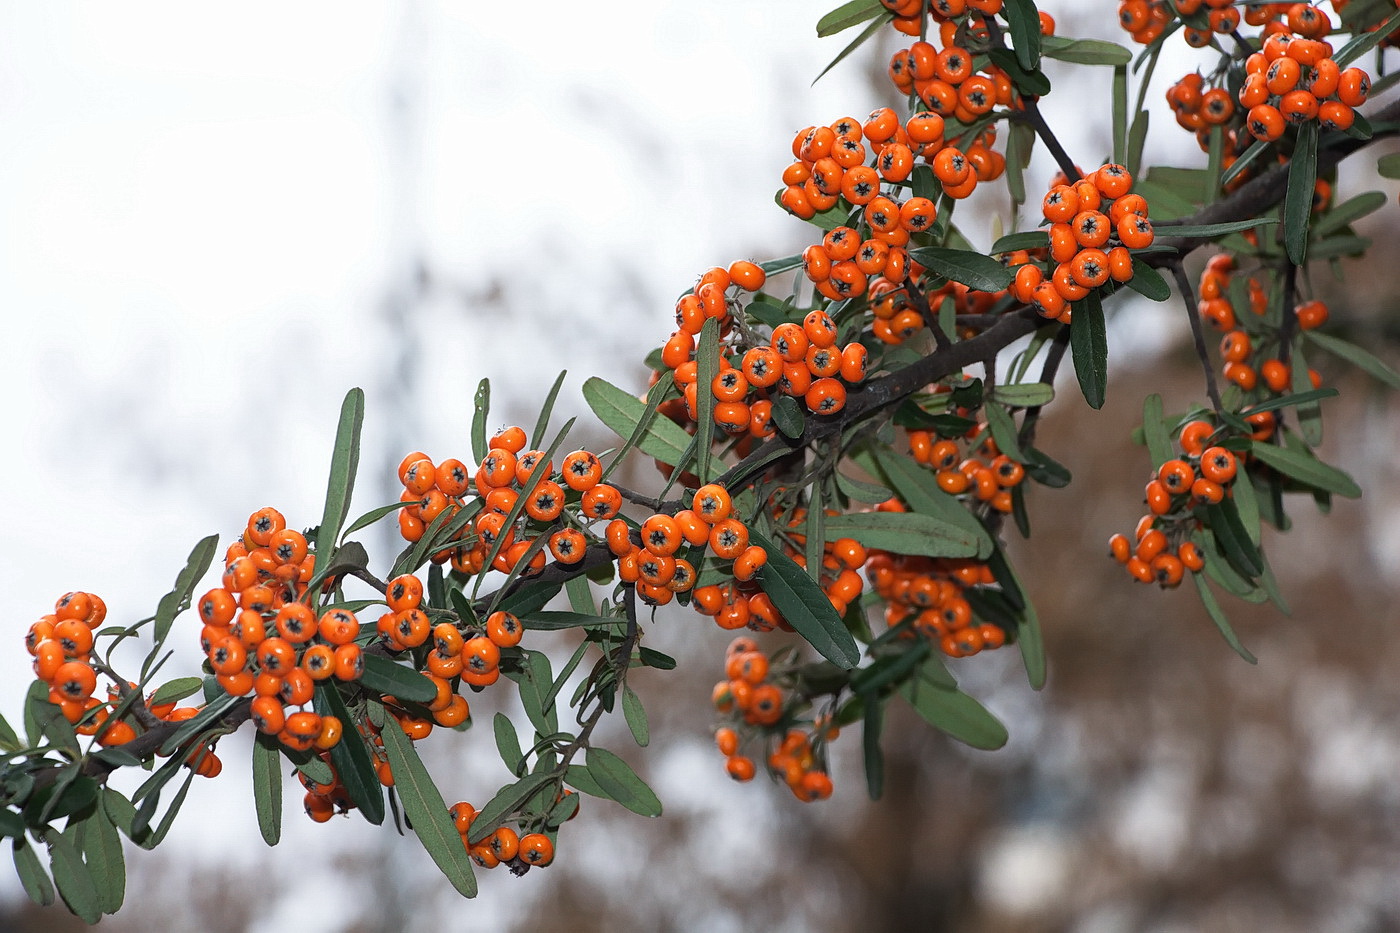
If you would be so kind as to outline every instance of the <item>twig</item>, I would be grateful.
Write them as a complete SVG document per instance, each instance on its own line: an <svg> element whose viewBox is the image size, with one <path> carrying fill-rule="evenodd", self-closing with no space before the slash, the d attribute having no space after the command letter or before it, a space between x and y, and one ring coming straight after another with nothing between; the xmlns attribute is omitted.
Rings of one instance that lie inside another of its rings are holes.
<svg viewBox="0 0 1400 933"><path fill-rule="evenodd" d="M1213 366L1209 357L1194 293L1192 286L1181 263L1177 261L1171 268L1186 308L1191 327L1195 349L1205 374L1208 394L1217 415L1223 414L1223 406L1216 381Z"/></svg>

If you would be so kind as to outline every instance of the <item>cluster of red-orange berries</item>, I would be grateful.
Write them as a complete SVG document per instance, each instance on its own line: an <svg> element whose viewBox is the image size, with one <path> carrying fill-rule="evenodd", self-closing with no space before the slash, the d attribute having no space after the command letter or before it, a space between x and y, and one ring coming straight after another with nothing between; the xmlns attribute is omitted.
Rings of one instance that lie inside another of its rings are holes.
<svg viewBox="0 0 1400 933"><path fill-rule="evenodd" d="M449 811L464 846L475 863L483 869L490 869L506 863L517 875L532 867L546 867L553 861L555 853L555 841L550 835L540 832L519 833L514 827L501 826L480 842L473 844L468 841L468 835L477 814L476 808L468 802L458 802L450 807ZM566 790L565 795L574 793Z"/></svg>
<svg viewBox="0 0 1400 933"><path fill-rule="evenodd" d="M999 512L1006 513L1012 510L1012 489L1020 485L1025 477L1024 466L999 451L984 426L970 431L980 439L965 458L957 440L937 437L932 431L912 429L908 437L912 456L915 461L934 470L936 482L941 490L950 495L959 496L966 495L969 505L984 503Z"/></svg>
<svg viewBox="0 0 1400 933"><path fill-rule="evenodd" d="M981 14L980 17L968 17L985 31L985 18L998 14L1003 9L1003 0L933 0L928 5L928 15L937 23L941 24L971 12ZM924 0L880 0L881 4L894 14L891 25L901 33L912 36L920 36L924 21ZM1040 13L1042 25L1049 21L1049 30L1053 32L1053 21L1044 13Z"/></svg>
<svg viewBox="0 0 1400 933"><path fill-rule="evenodd" d="M339 741L343 726L334 716L323 716L309 709L317 682L333 678L344 681L358 680L364 665L357 639L361 625L352 610L334 607L317 616L308 587L316 563L303 534L287 527L283 515L269 506L253 513L242 536L227 550L222 585L206 592L196 604L202 627L199 641L219 685L232 696L254 695L252 717L258 728L293 749L331 748Z"/></svg>
<svg viewBox="0 0 1400 933"><path fill-rule="evenodd" d="M1105 285L1110 279L1121 284L1133 276L1131 250L1149 247L1155 238L1145 197L1131 192L1133 180L1126 167L1109 162L1075 182L1054 184L1043 199L1041 210L1049 223L1049 259L1055 264L1048 277L1040 265L1027 257L1017 265L1010 292L1018 301L1034 305L1041 316L1070 323L1071 303L1087 296L1092 289Z"/></svg>
<svg viewBox="0 0 1400 933"><path fill-rule="evenodd" d="M753 756L743 753L743 747L750 742L777 745L766 759L770 772L784 781L798 799L808 802L829 798L834 788L825 765L824 745L837 737L835 726L815 727L812 733L785 725L797 712L788 691L773 681L769 657L749 637L739 636L727 647L725 662L725 679L715 685L713 699L717 711L730 718L714 730L718 750L726 757L726 771L735 780L745 782L754 779L757 769Z"/></svg>
<svg viewBox="0 0 1400 933"><path fill-rule="evenodd" d="M1213 327L1224 332L1220 345L1223 378L1246 392L1254 392L1260 384L1276 395L1288 392L1292 385L1292 368L1283 358L1282 326L1267 323L1268 298L1257 278L1251 277L1248 282L1248 301L1252 314L1247 317L1239 317L1230 298L1230 286L1238 262L1231 253L1220 253L1210 259L1200 277L1198 311ZM1293 322L1300 331L1320 327L1328 318L1328 306L1318 299L1297 303L1291 311ZM1252 437L1260 441L1272 435L1276 420L1274 412L1262 412L1245 416L1254 429ZM1321 385L1321 376L1311 368L1307 373L1313 389Z"/></svg>
<svg viewBox="0 0 1400 933"><path fill-rule="evenodd" d="M583 449L565 454L557 473L543 450L525 450L526 434L519 426L508 426L490 438L488 452L474 473L460 460L450 458L437 464L418 450L402 458L398 475L405 488L401 496L400 531L406 540L418 541L436 520L443 527L457 526L450 544L430 555L435 563L451 562L452 569L467 575L481 572L497 541L501 542L491 569L509 573L530 555L525 570L541 570L547 561L546 551L564 565L582 561L588 542L584 533L570 522L565 506L576 502L583 520L606 520L616 515L623 501L617 488L601 482L603 467L596 455ZM536 538L546 534L542 548ZM458 520L463 508L472 509Z"/></svg>
<svg viewBox="0 0 1400 933"><path fill-rule="evenodd" d="M105 602L94 593L69 592L56 602L54 611L35 622L26 633L26 648L32 657L35 675L49 687L49 701L57 706L79 735L95 737L98 744L105 746L123 745L137 738L143 728L129 705L118 718L110 714L124 703L123 693L115 684L108 686L106 702L97 699L97 673L92 664L94 634L106 618ZM199 712L198 707L178 707L175 702L155 702L155 695L145 697L145 708L155 719L173 722L188 720ZM221 772L222 764L211 748L202 746L187 752L187 764L202 776L212 777ZM137 685L128 683L127 690L134 690Z"/></svg>
<svg viewBox="0 0 1400 933"><path fill-rule="evenodd" d="M1354 108L1364 103L1370 91L1370 79L1364 70L1356 67L1341 69L1331 57L1332 45L1320 39L1296 37L1277 31L1265 39L1261 51L1251 54L1245 62L1246 78L1239 92L1239 103L1248 110L1245 127L1256 139L1272 141L1281 137L1288 124L1298 124L1317 119L1325 130L1347 130L1355 121Z"/></svg>
<svg viewBox="0 0 1400 933"><path fill-rule="evenodd" d="M907 622L911 630L924 636L949 657L965 657L1006 644L1006 631L994 623L978 620L965 593L971 588L996 585L996 581L987 563L973 558L934 558L874 551L867 564L867 572L876 591L886 603L885 620L891 630Z"/></svg>
<svg viewBox="0 0 1400 933"><path fill-rule="evenodd" d="M1228 449L1215 442L1218 430L1208 420L1191 420L1181 427L1177 439L1182 454L1162 464L1144 489L1148 513L1139 520L1132 540L1120 533L1110 537L1110 553L1136 581L1144 583L1156 583L1164 588L1175 587L1181 582L1186 571L1199 572L1204 566L1204 558L1193 541L1186 540L1200 524L1193 510L1196 506L1217 504L1225 499L1240 470L1240 460Z"/></svg>

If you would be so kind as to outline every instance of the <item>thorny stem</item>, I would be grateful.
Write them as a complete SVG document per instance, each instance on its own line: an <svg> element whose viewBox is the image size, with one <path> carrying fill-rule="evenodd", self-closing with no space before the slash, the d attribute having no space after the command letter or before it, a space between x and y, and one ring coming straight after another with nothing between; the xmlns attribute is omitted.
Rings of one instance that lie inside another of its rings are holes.
<svg viewBox="0 0 1400 933"><path fill-rule="evenodd" d="M1207 389L1214 410L1218 416L1223 412L1223 406L1216 381L1213 367L1208 354L1193 288L1180 261L1172 265L1171 269L1177 284L1179 292L1185 304L1191 327L1195 349L1205 374Z"/></svg>

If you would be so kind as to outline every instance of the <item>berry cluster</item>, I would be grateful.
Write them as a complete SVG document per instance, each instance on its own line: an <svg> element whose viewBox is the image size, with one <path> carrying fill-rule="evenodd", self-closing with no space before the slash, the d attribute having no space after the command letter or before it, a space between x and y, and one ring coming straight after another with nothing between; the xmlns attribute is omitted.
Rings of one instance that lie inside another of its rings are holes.
<svg viewBox="0 0 1400 933"><path fill-rule="evenodd" d="M1251 54L1245 61L1246 78L1238 94L1241 106L1248 109L1245 126L1256 139L1272 141L1281 137L1289 124L1298 124L1317 119L1325 130L1347 130L1355 121L1354 108L1364 103L1370 91L1370 80L1365 71L1355 67L1341 69L1331 57L1332 46L1323 40L1297 37L1276 31L1265 39L1261 51Z"/></svg>
<svg viewBox="0 0 1400 933"><path fill-rule="evenodd" d="M477 814L476 808L468 802L458 802L448 809L464 846L475 863L483 869L490 869L504 863L516 874L522 874L531 867L546 867L554 860L555 842L551 835L541 832L520 833L510 826L500 826L483 840L475 844L468 843L468 835ZM564 791L569 796L573 791Z"/></svg>
<svg viewBox="0 0 1400 933"><path fill-rule="evenodd" d="M207 592L196 603L203 626L199 641L219 685L232 696L254 695L252 717L260 731L275 736L287 747L299 750L334 747L343 729L336 717L324 717L306 708L311 703L316 682L332 679L356 681L364 668L360 645L355 642L361 626L353 611L335 607L318 615L312 604L315 595L309 588L316 562L302 533L286 527L285 517L269 506L251 514L242 537L227 549L222 585Z"/></svg>
<svg viewBox="0 0 1400 933"><path fill-rule="evenodd" d="M1138 521L1133 542L1120 532L1110 538L1110 553L1136 581L1156 584L1164 588L1176 587L1182 580L1186 571L1199 572L1204 566L1204 559L1196 544L1189 539L1201 523L1195 508L1223 502L1238 474L1240 464L1234 453L1220 444L1225 432L1204 420L1191 420L1181 427L1178 438L1181 455L1162 464L1144 489L1148 513Z"/></svg>
<svg viewBox="0 0 1400 933"><path fill-rule="evenodd" d="M1110 279L1121 284L1133 276L1131 250L1149 247L1155 238L1145 197L1131 192L1132 176L1122 165L1108 163L1076 182L1054 184L1043 199L1042 211L1049 224L1049 260L1055 264L1051 271L1028 259L1019 264L1009 292L1019 301L1034 305L1042 316L1070 323L1071 303L1087 296L1092 289L1106 285Z"/></svg>
<svg viewBox="0 0 1400 933"><path fill-rule="evenodd" d="M765 745L774 749L765 757L771 774L783 780L798 799L808 802L829 798L834 788L825 764L825 746L838 735L835 727L813 725L811 733L796 727L801 699L780 685L783 675L749 637L737 637L726 650L725 679L714 686L713 700L717 710L729 718L714 731L717 747L726 759L726 772L741 783L753 779L757 769L753 756L742 752L744 745Z"/></svg>
<svg viewBox="0 0 1400 933"><path fill-rule="evenodd" d="M123 690L115 684L109 686L105 703L96 697L98 682L92 654L96 632L106 617L106 604L95 593L69 592L56 602L54 611L32 624L25 636L26 649L34 659L33 668L38 679L49 686L49 702L54 703L79 735L94 737L100 746L123 746L138 737L144 729L134 707L137 698L128 698L138 685L128 682ZM156 720L171 722L185 721L200 712L198 707L178 707L174 701L158 701L154 693L144 699L145 711ZM222 764L211 746L201 746L187 752L186 763L201 776L214 777L222 771Z"/></svg>

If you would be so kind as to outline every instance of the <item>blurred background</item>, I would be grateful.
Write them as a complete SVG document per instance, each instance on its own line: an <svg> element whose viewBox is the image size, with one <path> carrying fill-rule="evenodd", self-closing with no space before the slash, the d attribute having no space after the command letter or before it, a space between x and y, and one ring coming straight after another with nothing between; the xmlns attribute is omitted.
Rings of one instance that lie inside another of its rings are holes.
<svg viewBox="0 0 1400 933"><path fill-rule="evenodd" d="M810 85L852 34L818 41L812 26L826 7L801 0L600 6L542 0L527 6L387 2L73 5L0 4L0 152L0 390L8 456L0 460L0 580L9 650L0 654L0 708L14 722L30 675L20 638L60 593L79 588L102 594L115 621L147 616L201 536L235 536L252 510L274 504L295 527L317 522L339 401L352 385L368 393L357 512L397 498L390 470L408 449L467 459L472 390L483 375L493 380L493 425L531 423L557 371L569 370L554 422L586 411L577 388L589 374L641 390L644 355L670 332L673 299L710 265L794 254L811 231L771 203L795 130L894 102L883 75L893 33ZM1075 471L1074 486L1031 494L1034 540L1012 544L1046 629L1050 683L1033 694L1012 651L953 662L961 683L1009 724L1011 744L996 753L971 751L891 707L885 799L866 800L855 733L834 744L835 797L803 806L779 785L730 783L710 737L709 696L728 636L688 611L659 612L647 642L681 658L676 672L638 672L655 740L640 752L617 723L598 740L629 757L662 797L667 815L651 822L591 797L563 833L556 865L520 879L489 872L475 901L458 899L417 844L352 817L317 826L300 817L300 790L288 781L283 845L265 848L252 814L246 734L222 741L223 776L196 784L168 842L152 853L129 848L127 906L103 925L115 931L384 931L480 928L497 930L828 931L917 928L979 931L1380 931L1400 928L1400 643L1394 635L1400 560L1396 398L1324 359L1314 363L1343 396L1327 403L1326 458L1352 472L1367 494L1321 518L1309 502L1290 502L1294 532L1264 539L1294 614L1226 604L1257 668L1229 651L1190 594L1135 587L1104 554L1104 542L1139 516L1147 457L1127 439L1145 392L1160 391L1176 411L1204 394L1178 307L1126 304L1111 322L1112 382L1104 412L1090 413L1071 386L1042 424L1041 446ZM1367 260L1314 271L1313 290L1332 301L1336 330L1398 362L1393 207L1361 225L1379 243ZM1109 150L1106 75L1051 63L1047 115L1081 165L1097 164ZM476 729L423 745L445 797L482 803L507 776L490 740L491 692L472 700ZM0 931L63 930L80 925L59 908L33 909L8 867L0 869ZM1148 151L1152 162L1201 167L1205 157L1162 113ZM973 241L985 246L1010 204L989 184L959 216ZM1052 6L1063 33L1121 40L1110 13ZM1158 67L1149 105L1212 53L1183 51ZM199 664L192 628L165 669L184 674ZM1055 167L1037 153L1027 189L1040 191ZM1360 165L1338 183L1338 199L1366 190ZM381 562L398 547L382 537L365 541ZM573 442L607 444L583 419Z"/></svg>

